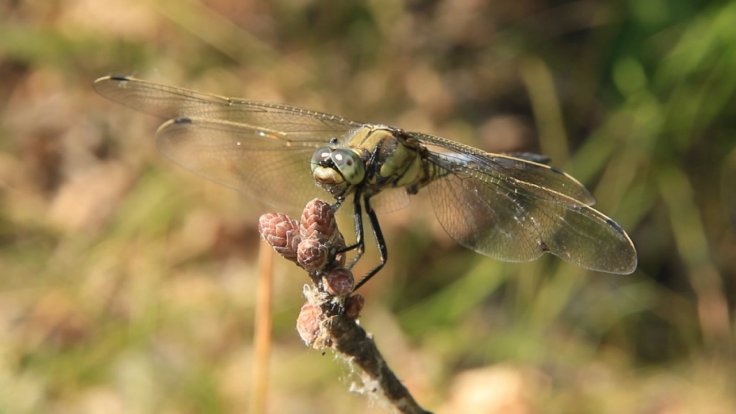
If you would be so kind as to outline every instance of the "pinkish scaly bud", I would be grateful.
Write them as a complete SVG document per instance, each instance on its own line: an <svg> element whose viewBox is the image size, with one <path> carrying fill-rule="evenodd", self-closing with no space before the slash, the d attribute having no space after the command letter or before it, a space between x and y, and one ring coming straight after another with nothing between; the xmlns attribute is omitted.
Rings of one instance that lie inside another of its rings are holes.
<svg viewBox="0 0 736 414"><path fill-rule="evenodd" d="M259 233L273 248L277 252L287 259L297 262L297 256L298 246L301 240L298 222L284 214L268 213L259 217Z"/></svg>
<svg viewBox="0 0 736 414"><path fill-rule="evenodd" d="M334 212L331 206L327 203L318 199L314 199L308 203L303 211L300 222L300 234L303 239L312 238L324 240L332 240L339 234L334 216Z"/></svg>
<svg viewBox="0 0 736 414"><path fill-rule="evenodd" d="M297 320L297 330L301 338L307 346L312 346L319 337L320 333L320 319L322 315L322 309L317 305L309 303L305 303L302 307Z"/></svg>
<svg viewBox="0 0 736 414"><path fill-rule="evenodd" d="M327 264L329 255L329 247L323 242L318 239L309 238L301 241L297 250L297 263L309 272L320 270Z"/></svg>
<svg viewBox="0 0 736 414"><path fill-rule="evenodd" d="M322 278L323 285L328 293L335 296L344 296L348 295L352 292L354 284L354 279L350 270L343 268L335 268L326 273Z"/></svg>

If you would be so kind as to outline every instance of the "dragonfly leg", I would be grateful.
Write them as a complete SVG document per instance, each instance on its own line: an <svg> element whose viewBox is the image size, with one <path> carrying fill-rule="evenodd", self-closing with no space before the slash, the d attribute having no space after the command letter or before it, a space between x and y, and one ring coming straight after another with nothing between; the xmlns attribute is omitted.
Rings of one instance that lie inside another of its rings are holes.
<svg viewBox="0 0 736 414"><path fill-rule="evenodd" d="M371 226L380 254L380 263L371 270L358 282L353 290L354 291L358 289L368 281L384 267L388 257L387 247L380 226L377 215L370 204L370 201L367 195L364 199L365 208L370 221Z"/></svg>
<svg viewBox="0 0 736 414"><path fill-rule="evenodd" d="M338 250L338 254L357 249L356 254L347 268L352 269L362 256L365 249L364 234L364 230L362 218L362 209L361 202L366 203L366 209L370 208L369 200L370 196L363 196L362 186L358 186L353 194L354 212L354 217L356 236L356 243L350 245ZM371 154L369 159L366 164L369 165L374 165L381 149L381 143L379 143ZM375 169L369 169L365 178L368 182L372 178L375 173ZM375 229L373 225L373 217L371 217L372 227ZM340 199L338 203L342 202Z"/></svg>
<svg viewBox="0 0 736 414"><path fill-rule="evenodd" d="M358 235L356 243L338 249L336 253L342 253L350 251L358 248L361 243L360 240L361 240L360 235L362 235L362 223L358 223L359 219L356 217L359 217L358 213L362 214L360 205L354 205L354 209L356 234ZM342 197L337 199L335 203L331 206L333 211L336 212L342 205L345 200L346 199Z"/></svg>
<svg viewBox="0 0 736 414"><path fill-rule="evenodd" d="M342 205L345 199L344 197L341 197L336 199L336 202L331 205L332 210L336 212Z"/></svg>
<svg viewBox="0 0 736 414"><path fill-rule="evenodd" d="M337 253L344 253L353 250L357 250L355 255L348 266L351 269L363 255L365 249L364 234L364 228L362 218L361 196L360 191L356 191L354 198L354 218L356 237L356 241L355 243L342 248L337 251Z"/></svg>

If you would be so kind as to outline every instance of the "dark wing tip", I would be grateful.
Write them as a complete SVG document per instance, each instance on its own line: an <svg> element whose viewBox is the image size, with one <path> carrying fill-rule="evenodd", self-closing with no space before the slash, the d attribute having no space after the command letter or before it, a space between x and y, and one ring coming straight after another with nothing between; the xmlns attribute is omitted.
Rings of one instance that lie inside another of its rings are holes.
<svg viewBox="0 0 736 414"><path fill-rule="evenodd" d="M112 75L108 75L97 78L93 83L96 84L108 81L121 82L126 82L134 79L129 76L118 74L110 74Z"/></svg>
<svg viewBox="0 0 736 414"><path fill-rule="evenodd" d="M160 125L157 131L157 135L162 133L163 131L178 127L187 128L188 125L194 124L194 120L192 118L184 116L179 116L181 117L172 118Z"/></svg>
<svg viewBox="0 0 736 414"><path fill-rule="evenodd" d="M132 79L128 76L116 74L114 74L107 77L110 78L108 79L115 81L128 81Z"/></svg>
<svg viewBox="0 0 736 414"><path fill-rule="evenodd" d="M625 232L621 226L616 222L612 219L608 217L606 217L605 220L608 225L614 228L617 232L621 233L625 233Z"/></svg>
<svg viewBox="0 0 736 414"><path fill-rule="evenodd" d="M516 158L520 158L526 160L538 163L548 165L551 160L548 156L531 152L520 151L518 152L510 152L506 154L510 155Z"/></svg>
<svg viewBox="0 0 736 414"><path fill-rule="evenodd" d="M194 121L190 118L188 117L178 117L174 119L173 120L173 124L181 125L186 124L192 124L193 122Z"/></svg>

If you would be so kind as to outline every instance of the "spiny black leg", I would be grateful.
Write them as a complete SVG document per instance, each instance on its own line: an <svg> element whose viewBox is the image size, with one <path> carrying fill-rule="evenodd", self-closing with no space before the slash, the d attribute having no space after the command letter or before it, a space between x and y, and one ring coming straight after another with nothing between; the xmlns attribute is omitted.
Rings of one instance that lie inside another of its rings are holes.
<svg viewBox="0 0 736 414"><path fill-rule="evenodd" d="M384 267L388 257L386 244L380 226L377 215L370 204L369 196L365 196L364 199L365 208L371 224L372 230L376 240L380 254L380 263L370 271L358 282L353 290L357 290Z"/></svg>

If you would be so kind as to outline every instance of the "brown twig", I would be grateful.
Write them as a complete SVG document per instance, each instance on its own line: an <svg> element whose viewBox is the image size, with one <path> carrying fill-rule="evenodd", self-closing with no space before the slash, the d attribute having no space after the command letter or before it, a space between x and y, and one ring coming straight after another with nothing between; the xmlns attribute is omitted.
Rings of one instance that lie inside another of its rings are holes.
<svg viewBox="0 0 736 414"><path fill-rule="evenodd" d="M271 337L272 323L271 310L273 274L273 251L261 243L259 247L259 278L257 290L254 343L254 362L249 414L262 414L266 412L268 381L268 367L271 350Z"/></svg>
<svg viewBox="0 0 736 414"><path fill-rule="evenodd" d="M345 267L345 255L339 251L344 245L344 239L337 228L332 207L327 203L316 199L307 204L299 222L283 214L266 214L260 217L259 230L263 238L282 256L296 263L307 271L314 284L305 287L304 292L307 302L303 305L297 323L297 330L307 345L320 350L331 349L346 360L351 366L359 368L364 386L362 390L366 395L383 396L399 413L416 414L430 413L420 407L383 358L374 341L356 321L364 302L362 295L353 293L354 280L351 271Z"/></svg>

